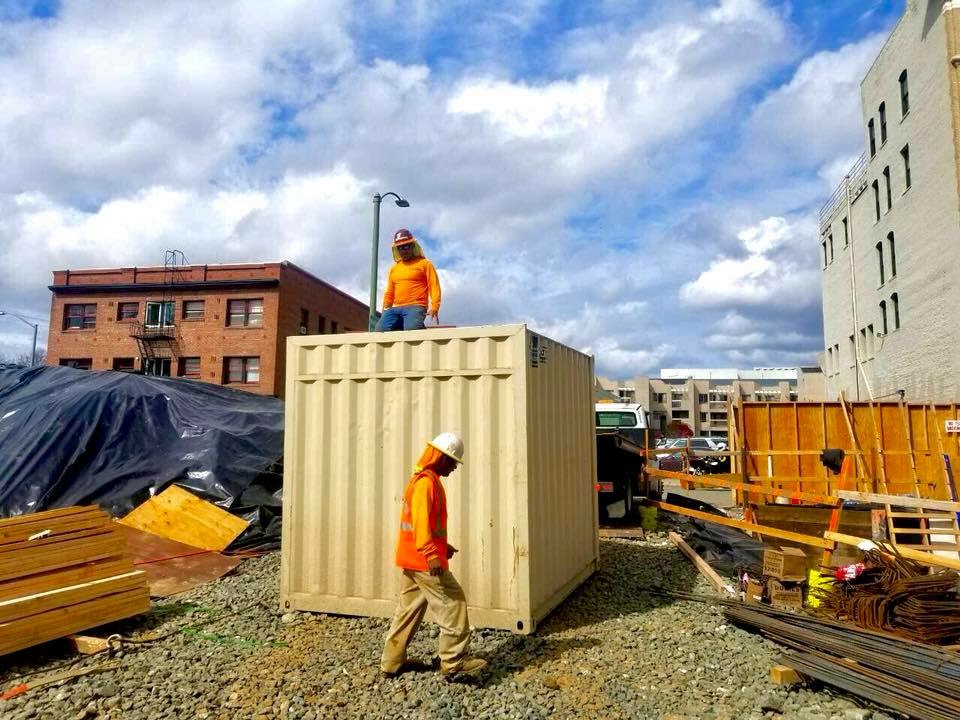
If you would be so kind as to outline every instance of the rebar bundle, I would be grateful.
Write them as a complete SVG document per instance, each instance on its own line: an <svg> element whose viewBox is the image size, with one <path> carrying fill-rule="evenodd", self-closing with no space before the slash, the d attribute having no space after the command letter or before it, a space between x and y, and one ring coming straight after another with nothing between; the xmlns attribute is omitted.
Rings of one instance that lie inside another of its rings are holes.
<svg viewBox="0 0 960 720"><path fill-rule="evenodd" d="M726 604L725 616L739 626L758 631L772 640L794 650L782 656L781 662L803 674L920 720L956 720L960 715L960 655L938 648L876 632L857 628L832 621L778 611L760 606L738 606Z"/></svg>
<svg viewBox="0 0 960 720"><path fill-rule="evenodd" d="M926 643L951 644L960 639L960 577L955 571L945 570L932 574L923 566L910 560L873 550L868 552L864 561L867 567L859 577L849 581L835 582L829 590L818 592L821 613L837 618L846 618L862 628L886 631Z"/></svg>

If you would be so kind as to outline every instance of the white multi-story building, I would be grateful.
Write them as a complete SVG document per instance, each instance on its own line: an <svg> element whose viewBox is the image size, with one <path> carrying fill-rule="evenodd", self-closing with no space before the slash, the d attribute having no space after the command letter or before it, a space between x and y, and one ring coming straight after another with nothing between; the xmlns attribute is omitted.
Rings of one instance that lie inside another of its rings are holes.
<svg viewBox="0 0 960 720"><path fill-rule="evenodd" d="M960 389L960 249L960 2L956 0L908 0L905 12L860 85L866 151L820 213L820 238L825 349L823 364L829 397L834 398L842 391L847 399L881 398L902 389L910 401L957 401Z"/></svg>
<svg viewBox="0 0 960 720"><path fill-rule="evenodd" d="M778 402L824 400L823 376L819 368L756 368L749 370L726 368L683 368L679 369L661 369L659 378L640 376L627 380L597 379L603 389L615 395L622 401L640 403L648 410L651 429L663 430L673 421L683 422L698 436L726 437L728 433L728 404L742 400Z"/></svg>

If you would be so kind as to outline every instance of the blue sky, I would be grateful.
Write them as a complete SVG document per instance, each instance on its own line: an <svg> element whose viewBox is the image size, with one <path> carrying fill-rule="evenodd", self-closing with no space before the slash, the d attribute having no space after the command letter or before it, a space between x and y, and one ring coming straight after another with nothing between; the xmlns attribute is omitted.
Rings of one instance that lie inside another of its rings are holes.
<svg viewBox="0 0 960 720"><path fill-rule="evenodd" d="M822 348L816 211L862 149L858 83L903 9L903 0L766 1L762 0L638 0L471 2L437 0L142 2L0 0L0 257L11 272L0 283L0 308L43 320L49 315L49 277L52 269L158 264L166 248L180 248L192 263L289 259L366 300L371 195L380 190L408 195L412 208L384 207L382 269L389 261L385 239L396 226L412 228L438 266L444 287L442 322L463 325L522 321L557 339L596 354L599 372L623 378L668 367L814 364ZM0 355L29 349L29 328L0 317Z"/></svg>

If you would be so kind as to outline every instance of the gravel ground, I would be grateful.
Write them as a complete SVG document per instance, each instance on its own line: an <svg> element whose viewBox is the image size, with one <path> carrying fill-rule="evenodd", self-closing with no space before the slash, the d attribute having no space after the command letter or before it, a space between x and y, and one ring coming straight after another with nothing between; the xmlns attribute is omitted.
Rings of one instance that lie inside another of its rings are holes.
<svg viewBox="0 0 960 720"><path fill-rule="evenodd" d="M222 720L352 718L647 718L661 720L726 720L777 718L803 720L889 718L824 690L775 688L766 677L779 652L773 644L726 624L717 607L645 594L644 589L654 586L709 593L709 586L661 534L644 541L601 540L602 570L549 617L532 637L482 629L475 634L473 650L490 661L490 668L474 681L447 682L431 667L436 650L436 627L424 625L409 655L422 666L389 681L382 678L377 664L387 621L277 612L279 553L246 561L234 575L155 605L154 617L109 628L132 637L172 634L164 640L120 651L120 669L36 690L0 704L2 720L110 718L136 720L170 718ZM76 657L55 644L12 656L0 676L4 689L23 674L63 664ZM85 658L72 669L102 664L105 656ZM185 632L182 628L203 622L208 624Z"/></svg>

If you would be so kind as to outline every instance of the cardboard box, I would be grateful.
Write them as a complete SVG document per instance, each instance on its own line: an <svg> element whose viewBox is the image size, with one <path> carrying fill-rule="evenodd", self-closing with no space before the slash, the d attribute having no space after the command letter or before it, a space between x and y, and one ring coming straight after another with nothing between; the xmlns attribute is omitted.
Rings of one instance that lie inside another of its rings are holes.
<svg viewBox="0 0 960 720"><path fill-rule="evenodd" d="M803 584L798 582L786 582L775 579L769 579L767 586L767 590L771 606L783 609L801 609L803 606Z"/></svg>
<svg viewBox="0 0 960 720"><path fill-rule="evenodd" d="M750 579L747 584L744 594L744 601L747 603L752 603L754 604L763 603L764 599L764 585L758 580L754 579Z"/></svg>
<svg viewBox="0 0 960 720"><path fill-rule="evenodd" d="M763 557L763 575L783 580L802 581L807 578L807 555L802 549L787 547L782 547L778 549L765 549Z"/></svg>

